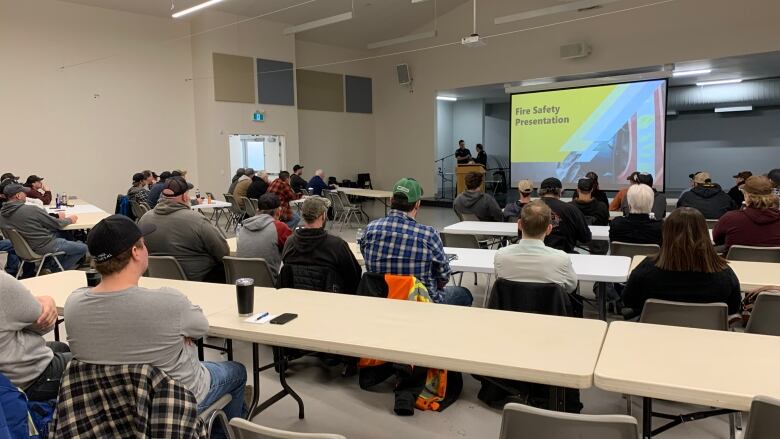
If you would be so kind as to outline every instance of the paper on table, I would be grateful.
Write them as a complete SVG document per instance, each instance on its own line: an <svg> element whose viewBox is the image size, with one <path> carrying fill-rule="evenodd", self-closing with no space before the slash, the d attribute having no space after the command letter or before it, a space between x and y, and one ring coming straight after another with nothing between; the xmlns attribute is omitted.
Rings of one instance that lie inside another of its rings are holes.
<svg viewBox="0 0 780 439"><path fill-rule="evenodd" d="M247 323L260 324L268 323L271 320L278 316L265 312L260 312L252 315L243 321ZM263 317L259 319L257 318L264 314L267 314Z"/></svg>

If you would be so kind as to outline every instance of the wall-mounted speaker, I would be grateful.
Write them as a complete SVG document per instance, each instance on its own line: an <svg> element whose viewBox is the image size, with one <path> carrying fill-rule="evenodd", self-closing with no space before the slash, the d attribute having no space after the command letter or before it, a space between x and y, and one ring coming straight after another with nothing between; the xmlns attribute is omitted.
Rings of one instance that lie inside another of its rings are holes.
<svg viewBox="0 0 780 439"><path fill-rule="evenodd" d="M412 83L412 79L409 67L407 64L397 64L396 69L397 77L399 85L404 86L410 85Z"/></svg>

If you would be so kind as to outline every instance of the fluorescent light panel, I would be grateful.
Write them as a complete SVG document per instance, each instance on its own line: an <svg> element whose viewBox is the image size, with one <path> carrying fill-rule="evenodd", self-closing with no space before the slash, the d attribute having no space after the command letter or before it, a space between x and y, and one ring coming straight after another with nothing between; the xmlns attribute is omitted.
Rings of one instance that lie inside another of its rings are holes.
<svg viewBox="0 0 780 439"><path fill-rule="evenodd" d="M752 111L754 107L750 106L736 106L734 107L725 107L715 108L714 111L716 113L735 112Z"/></svg>
<svg viewBox="0 0 780 439"><path fill-rule="evenodd" d="M699 86L718 85L725 84L730 84L739 83L743 82L741 78L737 79L719 80L710 81L698 82L697 81L696 85Z"/></svg>
<svg viewBox="0 0 780 439"><path fill-rule="evenodd" d="M282 34L287 35L294 34L313 29L349 20L353 18L353 12L350 11L345 13L312 21L298 25L285 28Z"/></svg>
<svg viewBox="0 0 780 439"><path fill-rule="evenodd" d="M221 2L222 0L210 0L203 3L199 4L187 9L172 14L172 18L179 18L186 15L208 7Z"/></svg>
<svg viewBox="0 0 780 439"><path fill-rule="evenodd" d="M401 44L424 39L432 38L437 35L437 31L430 31L421 33L409 35L392 39L367 44L367 49L375 49L394 45Z"/></svg>
<svg viewBox="0 0 780 439"><path fill-rule="evenodd" d="M457 99L456 97L440 96L437 96L437 98L435 99L442 101L449 101L453 102L458 100Z"/></svg>
<svg viewBox="0 0 780 439"><path fill-rule="evenodd" d="M580 0L569 3L519 13L494 18L494 24L498 25L540 17L555 14L580 10L608 4L616 2L621 0Z"/></svg>
<svg viewBox="0 0 780 439"><path fill-rule="evenodd" d="M698 75L702 75L711 73L712 69L701 69L697 70L677 71L675 70L673 73L673 77L681 77Z"/></svg>

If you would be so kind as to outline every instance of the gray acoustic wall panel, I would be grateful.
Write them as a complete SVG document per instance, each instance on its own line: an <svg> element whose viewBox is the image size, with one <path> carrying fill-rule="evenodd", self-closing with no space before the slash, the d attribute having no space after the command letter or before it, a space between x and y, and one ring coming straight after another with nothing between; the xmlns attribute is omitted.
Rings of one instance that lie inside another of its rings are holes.
<svg viewBox="0 0 780 439"><path fill-rule="evenodd" d="M213 53L214 88L215 98L216 101L236 102L245 103L255 103L254 81L253 79L254 73L253 58L217 53Z"/></svg>
<svg viewBox="0 0 780 439"><path fill-rule="evenodd" d="M291 106L295 105L294 92L294 85L293 64L289 62L261 59L257 59L257 70L258 102L262 104L284 105Z"/></svg>
<svg viewBox="0 0 780 439"><path fill-rule="evenodd" d="M345 75L346 111L353 113L372 113L372 78Z"/></svg>

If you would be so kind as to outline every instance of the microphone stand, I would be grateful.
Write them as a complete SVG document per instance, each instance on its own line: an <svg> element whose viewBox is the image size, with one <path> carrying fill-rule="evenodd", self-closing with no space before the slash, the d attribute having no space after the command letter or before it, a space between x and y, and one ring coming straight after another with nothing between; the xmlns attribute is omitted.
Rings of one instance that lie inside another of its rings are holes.
<svg viewBox="0 0 780 439"><path fill-rule="evenodd" d="M444 165L444 160L445 160L456 155L457 154L453 153L452 154L442 157L434 161L435 164L439 162L438 172L441 178L441 194L440 199L445 199L445 176L443 167Z"/></svg>

